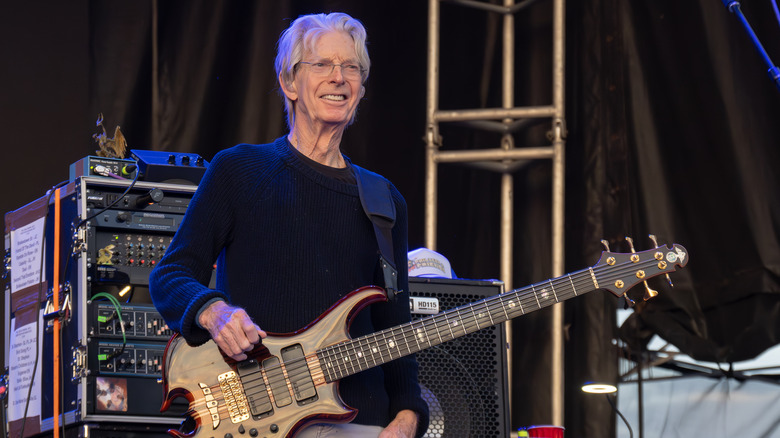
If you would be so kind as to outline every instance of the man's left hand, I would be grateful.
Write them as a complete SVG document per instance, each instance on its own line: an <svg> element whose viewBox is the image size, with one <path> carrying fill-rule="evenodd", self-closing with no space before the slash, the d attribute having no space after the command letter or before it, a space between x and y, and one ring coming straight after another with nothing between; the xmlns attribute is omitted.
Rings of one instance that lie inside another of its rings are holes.
<svg viewBox="0 0 780 438"><path fill-rule="evenodd" d="M416 432L418 420L417 414L413 411L409 410L402 410L397 414L395 418L380 434L378 438L413 438Z"/></svg>

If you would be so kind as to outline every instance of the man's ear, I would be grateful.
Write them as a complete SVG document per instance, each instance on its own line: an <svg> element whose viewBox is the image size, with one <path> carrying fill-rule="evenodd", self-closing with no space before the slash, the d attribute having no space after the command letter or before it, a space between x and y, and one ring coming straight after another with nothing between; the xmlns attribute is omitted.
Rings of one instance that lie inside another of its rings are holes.
<svg viewBox="0 0 780 438"><path fill-rule="evenodd" d="M289 84L285 82L280 72L278 78L281 89L287 98L293 101L297 100L297 96L298 97L294 81L291 81Z"/></svg>
<svg viewBox="0 0 780 438"><path fill-rule="evenodd" d="M360 98L364 97L365 93L365 91L366 91L364 86L361 86L360 93Z"/></svg>

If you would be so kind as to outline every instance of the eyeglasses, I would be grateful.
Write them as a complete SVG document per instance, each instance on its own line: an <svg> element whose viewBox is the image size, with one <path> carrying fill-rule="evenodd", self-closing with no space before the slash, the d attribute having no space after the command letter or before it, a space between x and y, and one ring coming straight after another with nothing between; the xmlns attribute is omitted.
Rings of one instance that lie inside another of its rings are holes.
<svg viewBox="0 0 780 438"><path fill-rule="evenodd" d="M302 64L309 65L310 73L320 76L328 76L332 74L336 66L341 67L341 72L345 79L354 80L360 79L363 70L359 65L351 64L339 64L320 62L306 62L302 61L297 64Z"/></svg>

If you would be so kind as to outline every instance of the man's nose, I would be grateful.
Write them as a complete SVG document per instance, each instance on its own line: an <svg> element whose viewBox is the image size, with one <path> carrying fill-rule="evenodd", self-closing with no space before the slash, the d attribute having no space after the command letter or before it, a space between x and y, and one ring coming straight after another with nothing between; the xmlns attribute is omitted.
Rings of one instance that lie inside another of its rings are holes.
<svg viewBox="0 0 780 438"><path fill-rule="evenodd" d="M330 78L335 81L342 82L344 81L343 72L343 66L340 64L334 64L332 70L330 74Z"/></svg>

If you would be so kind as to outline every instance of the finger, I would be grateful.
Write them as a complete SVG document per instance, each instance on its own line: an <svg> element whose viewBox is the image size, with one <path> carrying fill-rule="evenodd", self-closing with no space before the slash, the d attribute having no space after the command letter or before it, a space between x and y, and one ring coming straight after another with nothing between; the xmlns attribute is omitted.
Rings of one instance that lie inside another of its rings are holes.
<svg viewBox="0 0 780 438"><path fill-rule="evenodd" d="M247 355L245 353L246 350L242 349L234 340L234 342L230 342L225 350L226 354L235 360L239 361L247 359Z"/></svg>
<svg viewBox="0 0 780 438"><path fill-rule="evenodd" d="M220 349L222 351L227 355L234 358L237 355L243 354L243 350L239 347L234 337L227 330L223 330L213 337L214 341Z"/></svg>
<svg viewBox="0 0 780 438"><path fill-rule="evenodd" d="M257 331L257 332L261 339L264 338L268 337L267 333L258 326L255 323L255 327Z"/></svg>
<svg viewBox="0 0 780 438"><path fill-rule="evenodd" d="M219 339L225 347L223 351L227 354L232 357L243 354L248 348L251 345L242 331L238 330L230 324L226 324L218 334Z"/></svg>
<svg viewBox="0 0 780 438"><path fill-rule="evenodd" d="M233 339L234 341L231 353L228 355L232 358L237 361L241 361L246 359L249 357L244 353L247 351L251 351L251 347L246 346L251 346L243 333L230 332L230 334L234 336Z"/></svg>
<svg viewBox="0 0 780 438"><path fill-rule="evenodd" d="M256 342L252 342L252 339L248 335L243 329L239 329L232 332L233 335L236 342L234 343L240 352L250 351L253 349ZM250 334L254 334L251 331Z"/></svg>
<svg viewBox="0 0 780 438"><path fill-rule="evenodd" d="M226 338L229 336L234 339L236 348L241 352L251 350L256 342L252 342L253 330L247 330L246 326L252 328L253 324L246 313L243 309L237 309L232 312L228 320L221 331L222 334L226 334ZM238 351L233 352L238 354Z"/></svg>
<svg viewBox="0 0 780 438"><path fill-rule="evenodd" d="M250 343L249 349L254 348L254 344L255 345L260 342L260 337L255 324L250 321L248 321L242 326L242 330L246 338Z"/></svg>
<svg viewBox="0 0 780 438"><path fill-rule="evenodd" d="M235 355L231 355L230 357L236 361L240 361L239 362L247 359L249 357L244 353L242 351L242 353Z"/></svg>

